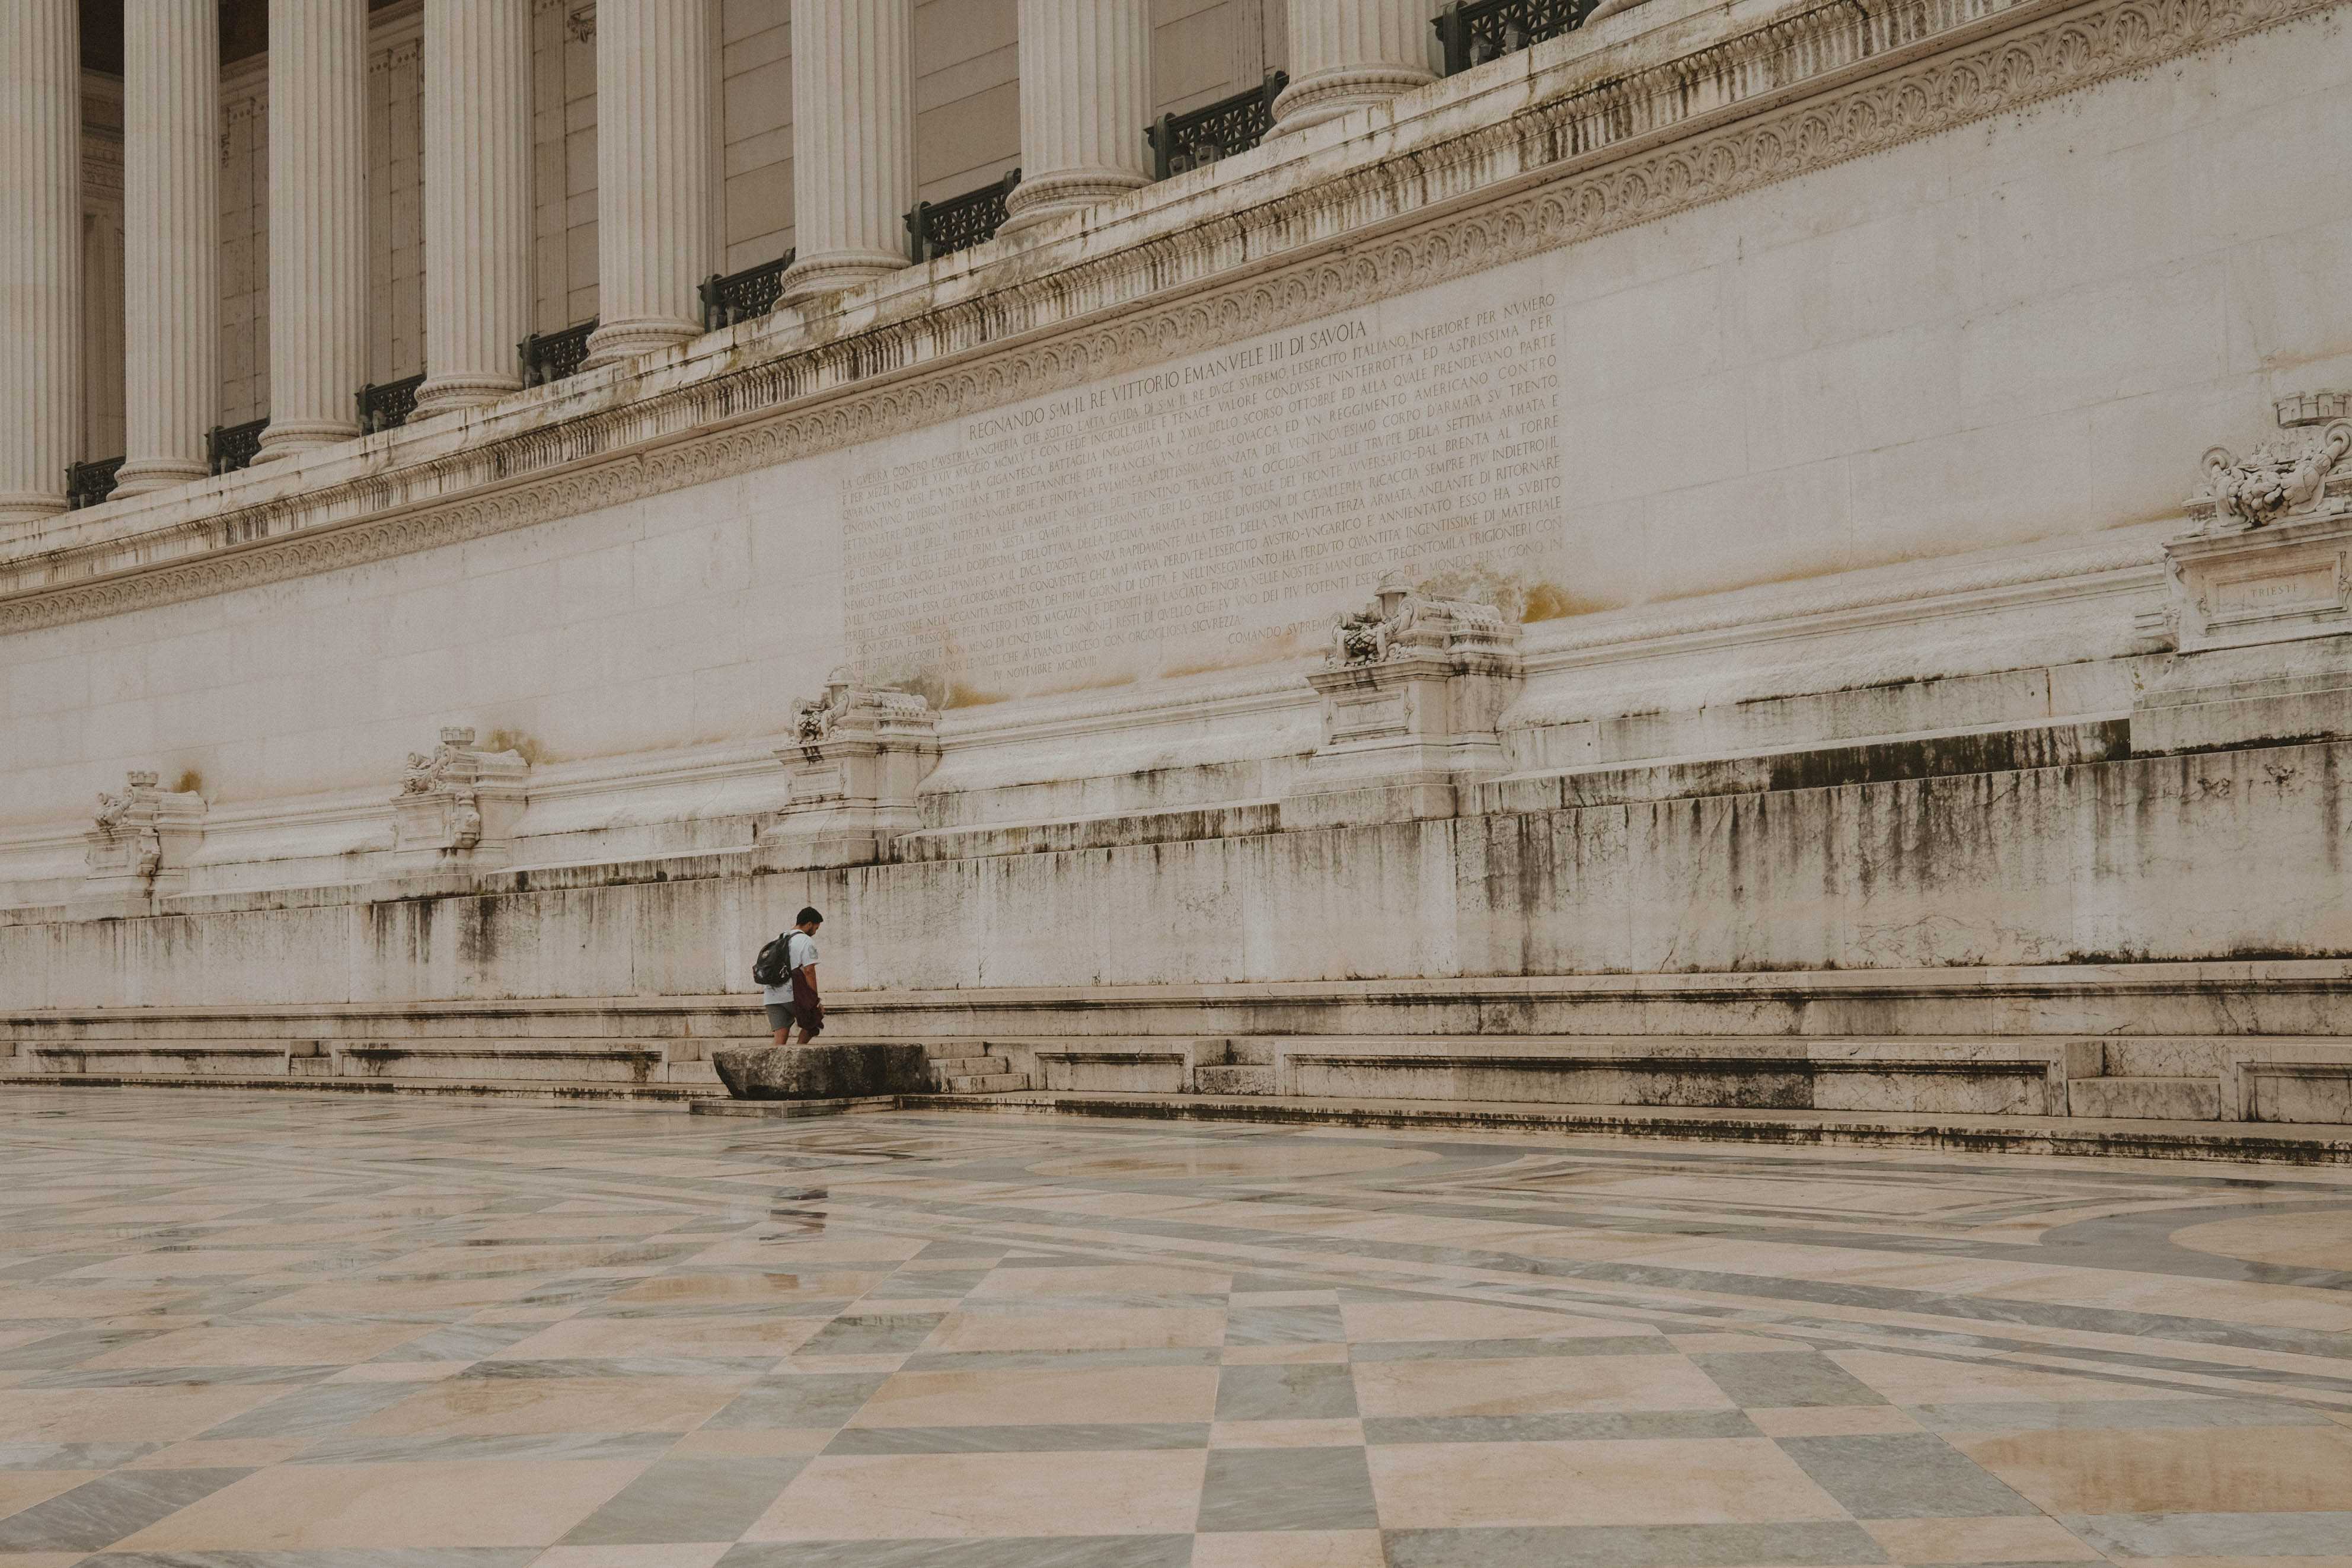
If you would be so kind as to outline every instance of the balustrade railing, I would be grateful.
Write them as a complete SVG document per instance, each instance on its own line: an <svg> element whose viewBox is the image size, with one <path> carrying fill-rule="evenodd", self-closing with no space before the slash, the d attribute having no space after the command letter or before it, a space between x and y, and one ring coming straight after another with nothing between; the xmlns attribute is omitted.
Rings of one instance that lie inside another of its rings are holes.
<svg viewBox="0 0 2352 1568"><path fill-rule="evenodd" d="M1451 0L1432 21L1443 47L1445 75L1450 76L1580 27L1601 0Z"/></svg>
<svg viewBox="0 0 2352 1568"><path fill-rule="evenodd" d="M1286 71L1270 71L1259 86L1185 113L1164 115L1144 131L1154 154L1154 178L1162 180L1257 146L1273 128L1273 104L1290 81Z"/></svg>
<svg viewBox="0 0 2352 1568"><path fill-rule="evenodd" d="M115 488L119 471L125 460L121 455L110 458L73 464L68 467L68 504L70 510L97 506L105 501Z"/></svg>
<svg viewBox="0 0 2352 1568"><path fill-rule="evenodd" d="M212 474L220 475L249 466L257 454L262 434L269 421L265 417L232 426L215 426L207 434L206 442L208 464Z"/></svg>
<svg viewBox="0 0 2352 1568"><path fill-rule="evenodd" d="M565 379L578 372L587 354L588 339L599 323L593 319L555 331L529 336L517 346L525 386L536 386Z"/></svg>
<svg viewBox="0 0 2352 1568"><path fill-rule="evenodd" d="M727 275L711 274L699 287L705 330L716 330L772 311L781 298L781 277L794 262L796 251L787 251L782 257Z"/></svg>
<svg viewBox="0 0 2352 1568"><path fill-rule="evenodd" d="M373 434L404 425L415 411L417 392L425 378L423 371L408 377L380 384L369 384L355 394L360 424L363 434Z"/></svg>
<svg viewBox="0 0 2352 1568"><path fill-rule="evenodd" d="M1007 217L1006 199L1021 179L1017 167L994 183L939 203L919 202L904 218L909 236L911 260L917 264L979 245L992 238Z"/></svg>

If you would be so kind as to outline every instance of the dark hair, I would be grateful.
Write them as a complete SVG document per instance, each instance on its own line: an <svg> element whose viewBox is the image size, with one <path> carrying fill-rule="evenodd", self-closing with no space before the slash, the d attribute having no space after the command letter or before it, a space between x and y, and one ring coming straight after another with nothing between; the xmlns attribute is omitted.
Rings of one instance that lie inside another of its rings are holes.
<svg viewBox="0 0 2352 1568"><path fill-rule="evenodd" d="M795 918L794 925L822 924L824 918L821 913L812 906L803 908Z"/></svg>

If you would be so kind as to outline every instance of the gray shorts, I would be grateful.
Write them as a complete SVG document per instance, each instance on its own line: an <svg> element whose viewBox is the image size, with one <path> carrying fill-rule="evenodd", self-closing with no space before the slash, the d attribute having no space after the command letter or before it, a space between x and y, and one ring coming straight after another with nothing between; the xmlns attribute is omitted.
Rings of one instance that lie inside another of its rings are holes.
<svg viewBox="0 0 2352 1568"><path fill-rule="evenodd" d="M812 1037L823 1028L820 1016L813 1025L801 1017L799 1009L789 1004L767 1003L764 1009L771 1032L782 1030L798 1024L803 1025Z"/></svg>

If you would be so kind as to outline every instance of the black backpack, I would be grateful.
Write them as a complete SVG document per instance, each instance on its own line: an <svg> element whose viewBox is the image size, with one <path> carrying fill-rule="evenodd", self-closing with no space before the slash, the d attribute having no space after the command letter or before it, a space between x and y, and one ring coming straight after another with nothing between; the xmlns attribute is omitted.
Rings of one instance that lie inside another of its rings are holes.
<svg viewBox="0 0 2352 1568"><path fill-rule="evenodd" d="M775 987L783 984L789 973L787 963L789 938L794 933L788 931L774 937L761 948L752 967L753 983L764 988Z"/></svg>

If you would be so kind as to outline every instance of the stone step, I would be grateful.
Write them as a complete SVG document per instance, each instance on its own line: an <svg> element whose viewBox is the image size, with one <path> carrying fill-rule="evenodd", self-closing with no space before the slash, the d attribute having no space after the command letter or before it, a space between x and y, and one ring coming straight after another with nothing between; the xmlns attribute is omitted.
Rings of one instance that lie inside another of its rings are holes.
<svg viewBox="0 0 2352 1568"><path fill-rule="evenodd" d="M941 1092L955 1094L990 1094L1027 1091L1029 1084L1027 1073L1005 1071L973 1075L941 1075Z"/></svg>
<svg viewBox="0 0 2352 1568"><path fill-rule="evenodd" d="M2220 1080L2210 1077L2119 1076L2074 1080L2068 1086L2069 1113L2079 1118L2182 1121L2217 1121L2222 1113Z"/></svg>
<svg viewBox="0 0 2352 1568"><path fill-rule="evenodd" d="M964 1076L1000 1073L1010 1071L1010 1063L1003 1058L991 1054L958 1057L932 1057L929 1064L935 1075L949 1075Z"/></svg>
<svg viewBox="0 0 2352 1568"><path fill-rule="evenodd" d="M1276 1092L1276 1069L1270 1063L1260 1065L1202 1065L1194 1070L1195 1092L1202 1094L1271 1095Z"/></svg>

